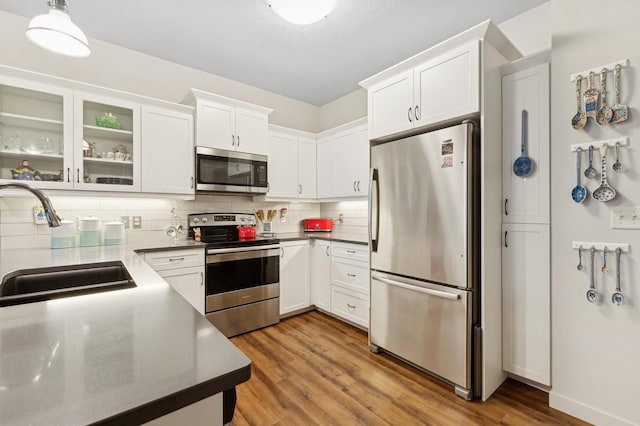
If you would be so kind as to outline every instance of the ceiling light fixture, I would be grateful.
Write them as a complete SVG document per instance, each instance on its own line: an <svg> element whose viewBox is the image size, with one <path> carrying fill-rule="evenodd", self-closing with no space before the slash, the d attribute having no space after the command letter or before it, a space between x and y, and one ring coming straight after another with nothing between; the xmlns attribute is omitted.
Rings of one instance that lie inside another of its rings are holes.
<svg viewBox="0 0 640 426"><path fill-rule="evenodd" d="M37 16L32 19L26 32L27 38L35 44L45 49L58 54L76 57L85 57L89 56L91 52L89 47L87 38L80 28L73 23L68 13L68 9L67 0L52 0L48 2L50 9L48 14L42 14Z"/></svg>
<svg viewBox="0 0 640 426"><path fill-rule="evenodd" d="M284 19L292 23L300 25L306 25L314 23L327 16L334 8L336 4L336 0L266 0L267 3L274 12Z"/></svg>

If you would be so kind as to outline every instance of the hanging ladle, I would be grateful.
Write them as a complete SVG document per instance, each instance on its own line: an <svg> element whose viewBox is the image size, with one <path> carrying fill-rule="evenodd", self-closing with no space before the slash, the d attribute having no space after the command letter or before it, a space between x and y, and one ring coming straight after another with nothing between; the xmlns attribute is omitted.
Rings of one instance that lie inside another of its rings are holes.
<svg viewBox="0 0 640 426"><path fill-rule="evenodd" d="M600 201L606 202L611 200L615 198L616 194L615 189L608 184L606 177L606 157L608 146L605 142L600 148L601 158L601 182L599 187L592 192L592 196L595 200Z"/></svg>
<svg viewBox="0 0 640 426"><path fill-rule="evenodd" d="M595 276L594 266L595 248L592 246L589 251L590 255L590 285L589 289L586 294L587 300L592 303L598 302L599 295L595 288L595 281L594 274Z"/></svg>
<svg viewBox="0 0 640 426"><path fill-rule="evenodd" d="M589 164L587 169L585 169L584 174L585 177L591 179L595 178L597 176L597 172L595 168L593 166L593 152L594 148L593 145L589 145L588 156L588 164Z"/></svg>
<svg viewBox="0 0 640 426"><path fill-rule="evenodd" d="M615 291L612 296L611 302L619 306L624 303L624 296L621 291L620 284L620 266L621 248L619 247L615 249L616 257L616 287Z"/></svg>
<svg viewBox="0 0 640 426"><path fill-rule="evenodd" d="M513 171L516 176L521 177L527 177L532 174L533 168L533 163L532 159L528 157L527 152L527 111L522 109L521 134L521 155L514 161L513 166Z"/></svg>
<svg viewBox="0 0 640 426"><path fill-rule="evenodd" d="M619 148L620 142L616 142L615 147L615 155L616 159L615 162L612 167L614 171L618 173L622 172L622 165L619 161Z"/></svg>
<svg viewBox="0 0 640 426"><path fill-rule="evenodd" d="M581 183L581 175L580 171L581 167L581 155L582 149L577 147L576 152L577 161L576 164L577 178L577 182L576 186L572 189L571 194L573 201L577 203L582 203L586 197L586 189Z"/></svg>

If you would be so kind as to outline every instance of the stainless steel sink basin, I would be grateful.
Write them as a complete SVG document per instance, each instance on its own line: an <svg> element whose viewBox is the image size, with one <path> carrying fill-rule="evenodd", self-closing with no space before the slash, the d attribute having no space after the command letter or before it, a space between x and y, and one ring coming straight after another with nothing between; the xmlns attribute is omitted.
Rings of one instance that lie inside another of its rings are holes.
<svg viewBox="0 0 640 426"><path fill-rule="evenodd" d="M99 263L42 268L16 271L5 276L0 285L0 307L35 302L52 299L128 288L136 286L122 262L104 262Z"/></svg>

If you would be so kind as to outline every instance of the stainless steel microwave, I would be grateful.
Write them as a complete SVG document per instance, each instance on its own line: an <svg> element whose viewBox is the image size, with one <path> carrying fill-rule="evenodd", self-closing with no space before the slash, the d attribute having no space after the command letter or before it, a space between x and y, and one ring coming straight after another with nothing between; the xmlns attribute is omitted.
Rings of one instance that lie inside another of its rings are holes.
<svg viewBox="0 0 640 426"><path fill-rule="evenodd" d="M225 193L254 195L259 194L266 194L268 189L267 174L267 156L196 146L196 191L202 193Z"/></svg>

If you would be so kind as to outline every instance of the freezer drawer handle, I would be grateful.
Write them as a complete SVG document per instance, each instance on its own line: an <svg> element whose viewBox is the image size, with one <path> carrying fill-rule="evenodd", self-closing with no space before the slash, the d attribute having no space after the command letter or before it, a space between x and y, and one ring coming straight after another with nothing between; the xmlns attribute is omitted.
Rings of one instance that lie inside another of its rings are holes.
<svg viewBox="0 0 640 426"><path fill-rule="evenodd" d="M377 276L372 276L372 279L382 282L389 285L398 287L418 292L425 294L443 298L451 300L458 300L460 297L460 295L456 294L414 286L405 284L397 281L384 278Z"/></svg>

